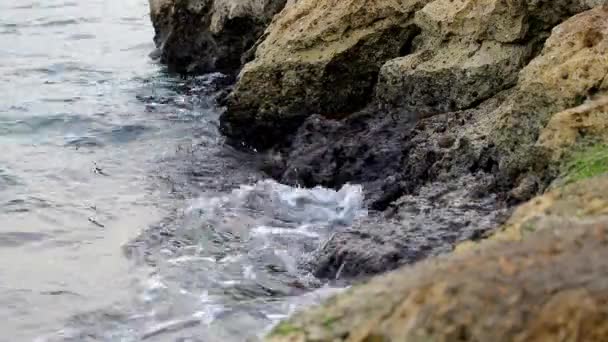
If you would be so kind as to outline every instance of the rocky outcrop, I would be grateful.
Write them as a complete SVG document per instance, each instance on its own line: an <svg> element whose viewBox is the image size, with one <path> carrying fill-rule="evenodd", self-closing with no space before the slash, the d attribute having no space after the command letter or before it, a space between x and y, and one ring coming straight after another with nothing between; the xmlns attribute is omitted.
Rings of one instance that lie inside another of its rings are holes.
<svg viewBox="0 0 608 342"><path fill-rule="evenodd" d="M277 326L268 337L269 341L495 341L604 341L608 335L608 264L604 263L608 255L608 219L600 218L588 223L563 223L553 229L540 231L522 243L491 244L475 251L431 260L410 268L406 268L355 287L317 307L298 314Z"/></svg>
<svg viewBox="0 0 608 342"><path fill-rule="evenodd" d="M275 14L279 12L285 4L286 0L150 0L151 17L155 30L155 42L160 52L160 59L172 70L184 73L196 73L218 71L231 73L239 70L247 57L250 50L263 33Z"/></svg>
<svg viewBox="0 0 608 342"><path fill-rule="evenodd" d="M464 240L477 239L487 234L504 221L504 215L508 213L493 196L476 196L472 188L478 186L480 180L473 177L464 177L453 181L435 182L422 187L417 193L403 196L393 203L386 212L381 215L369 217L355 224L347 230L336 231L313 255L313 261L309 263L310 269L317 277L324 279L344 278L349 279L361 279L419 261L432 256L449 253L454 245Z"/></svg>
<svg viewBox="0 0 608 342"><path fill-rule="evenodd" d="M529 170L542 174L546 172L548 156L544 155L543 149L538 149L536 144L541 131L555 114L579 105L608 90L605 80L608 76L608 6L601 6L594 9L577 15L554 28L540 55L521 71L514 94L497 109L494 115L496 123L493 128L492 142L497 146L496 154L500 156L500 167L508 181Z"/></svg>
<svg viewBox="0 0 608 342"><path fill-rule="evenodd" d="M351 227L337 230L312 256L306 265L318 278L360 278L431 258L351 289L322 306L297 315L276 328L269 339L279 341L502 341L603 340L608 334L608 267L603 260L608 257L607 158L608 32L608 3L598 0L300 0L289 3L270 25L258 45L254 59L242 69L221 120L221 129L232 139L257 148L271 149L262 167L273 177L291 185L339 187L348 182L363 184L372 215ZM506 215L513 206L550 190L518 209L504 225ZM246 44L232 44L241 59ZM456 244L460 253L436 258L451 251ZM160 33L159 40L168 43L171 37ZM201 18L215 12L215 2ZM459 243L468 239L482 242L467 245ZM172 19L178 11L177 4L170 9ZM175 20L157 25L172 26Z"/></svg>
<svg viewBox="0 0 608 342"><path fill-rule="evenodd" d="M594 22L608 23L605 9L597 8L574 17L555 28L543 51L518 74L518 81L514 87L497 93L474 108L432 115L404 109L392 110L371 106L340 120L328 119L318 115L310 116L297 131L289 147L272 154L271 161L265 167L273 177L285 183L306 186L320 185L336 188L347 182L362 184L367 194L367 203L371 209L387 212L392 218L382 224L367 222L346 232L338 232L332 240L322 246L311 266L315 274L332 279L342 269L341 276L359 276L387 270L439 253L448 251L462 240L487 236L492 228L502 224L502 213L515 203L528 200L544 190L559 174L561 165L568 162L563 158L555 158L547 140L556 123L546 125L554 115L579 101L600 95L606 54L602 47L590 48L581 43ZM560 97L559 79L547 82L556 71L550 60L574 62L577 74L588 68L597 68L591 82L577 76L571 83L563 85L564 96ZM602 134L601 99L574 110L598 110L586 123L578 116L573 117L569 124L588 139ZM563 152L583 148L582 139L577 140L558 148ZM595 161L597 152L577 159ZM555 42L563 42L564 48L554 49ZM519 125L504 125L510 121Z"/></svg>
<svg viewBox="0 0 608 342"><path fill-rule="evenodd" d="M285 8L268 29L265 39L258 48L254 60L243 69L228 103L228 109L222 118L222 131L231 137L259 147L270 147L295 131L307 116L316 113L334 117L341 117L362 108L370 101L379 69L388 60L409 52L412 39L418 34L419 29L413 22L413 14L430 0L408 0L404 1L388 0L301 0Z"/></svg>
<svg viewBox="0 0 608 342"><path fill-rule="evenodd" d="M309 119L296 135L298 155L288 156L285 177L293 177L292 166L299 166L298 174L316 181L350 173L345 179L357 179L379 159L385 185L373 189L372 193L392 192L397 188L387 212L396 212L397 225L354 227L351 231L337 233L320 251L315 270L322 276L358 276L364 270L382 271L445 251L446 246L465 238L492 238L475 245L474 250L398 271L390 276L374 280L278 326L269 339L279 341L392 340L541 341L586 331L578 340L601 340L606 332L603 323L607 313L595 310L605 299L595 284L604 283L608 274L598 269L608 219L605 207L606 177L584 179L608 172L603 122L606 56L603 40L608 8L599 7L575 16L554 28L542 51L519 73L514 88L496 94L475 108L429 116L404 109L382 117L377 110L338 121ZM578 182L558 189L520 208L495 236L485 225L499 224L499 217L484 216L481 207L463 205L478 231L470 230L471 223L458 226L444 212L430 220L429 230L412 228L421 212L441 212L442 205L455 211L459 204L487 203L489 212L501 207L487 197L487 192L509 190L503 195L517 201L528 200L551 182L557 187L565 183ZM567 313L579 318L566 325L559 315ZM432 200L425 206L417 202L428 193ZM297 160L317 155L305 163L293 164ZM434 195L431 189L440 187L440 183L447 186ZM442 235L451 228L452 236ZM357 150L364 143L368 148Z"/></svg>
<svg viewBox="0 0 608 342"><path fill-rule="evenodd" d="M289 138L308 116L315 114L341 119L367 104L380 105L381 112L402 110L407 114L425 115L472 108L517 83L518 73L539 50L553 26L573 15L604 2L593 0L564 1L486 0L410 0L402 2L376 0L371 2L322 0L318 1L300 1L287 7L268 29L253 61L244 68L228 103L228 109L222 118L223 133L234 139L259 148L274 146ZM561 40L554 32L553 42ZM552 49L552 43L545 49Z"/></svg>
<svg viewBox="0 0 608 342"><path fill-rule="evenodd" d="M465 109L477 104L516 82L518 72L528 61L533 51L534 46L527 35L529 30L528 11L523 1L492 0L469 0L463 1L435 0L416 13L415 23L422 29L419 39L423 45L416 53L392 60L382 67L376 92L379 102L390 108L402 108L408 111L437 113Z"/></svg>

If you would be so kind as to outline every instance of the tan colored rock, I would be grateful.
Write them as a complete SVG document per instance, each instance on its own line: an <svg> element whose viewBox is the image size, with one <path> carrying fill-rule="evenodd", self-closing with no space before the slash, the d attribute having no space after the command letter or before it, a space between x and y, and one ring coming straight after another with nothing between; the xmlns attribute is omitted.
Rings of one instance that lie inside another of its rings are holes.
<svg viewBox="0 0 608 342"><path fill-rule="evenodd" d="M264 41L259 45L254 60L243 69L230 99L227 112L222 118L222 129L229 136L261 146L272 144L298 127L304 117L317 113L333 116L341 116L355 111L369 102L380 66L385 62L400 55L418 31L412 20L413 16L428 0L299 0L280 13L268 29Z"/></svg>
<svg viewBox="0 0 608 342"><path fill-rule="evenodd" d="M416 21L422 30L439 37L464 37L473 41L490 40L503 43L512 43L523 39L528 31L527 8L524 0L437 0L430 3L416 14Z"/></svg>
<svg viewBox="0 0 608 342"><path fill-rule="evenodd" d="M455 40L435 50L428 50L389 61L382 67L376 92L379 102L390 108L403 108L409 111L439 113L465 109L489 98L517 81L517 72L525 65L531 52L529 47L515 44L504 44L493 41L463 43Z"/></svg>
<svg viewBox="0 0 608 342"><path fill-rule="evenodd" d="M525 66L532 52L533 44L521 42L528 32L527 8L523 0L437 0L428 4L421 10L416 13L415 23L421 28L422 33L417 39L421 46L416 53L389 61L382 67L376 91L376 96L380 103L390 108L402 108L410 112L425 112L438 113L466 109L494 95L505 88L516 83L518 71Z"/></svg>
<svg viewBox="0 0 608 342"><path fill-rule="evenodd" d="M551 150L554 159L558 160L568 148L574 146L579 142L583 140L592 140L596 142L608 143L608 95L600 98L570 109L555 114L550 120L546 127L542 129L538 142L538 145Z"/></svg>
<svg viewBox="0 0 608 342"><path fill-rule="evenodd" d="M542 128L547 125L554 114L579 105L596 94L606 91L604 80L608 75L608 4L579 14L555 27L546 42L542 53L520 72L518 82L513 95L498 108L493 115L495 120L492 139L498 148L498 152L504 156L500 162L502 172L516 175L529 168L535 163L539 164L548 157L539 155L535 145Z"/></svg>
<svg viewBox="0 0 608 342"><path fill-rule="evenodd" d="M300 313L276 327L270 335L267 341L351 341L414 341L437 342L460 341L526 342L555 341L608 341L608 265L605 261L608 256L608 219L599 219L591 223L562 223L554 229L541 231L524 242L493 244L475 251L432 260L379 277L366 284L357 286L317 307Z"/></svg>
<svg viewBox="0 0 608 342"><path fill-rule="evenodd" d="M579 181L551 191L543 195L533 199L527 203L518 207L506 224L489 239L502 241L509 240L519 241L536 231L553 227L567 221L579 222L593 220L603 216L608 216L608 175L605 175Z"/></svg>
<svg viewBox="0 0 608 342"><path fill-rule="evenodd" d="M376 94L379 102L390 108L397 107L410 112L425 112L438 113L469 108L505 89L516 84L519 71L525 66L537 45L544 37L549 28L571 15L588 9L599 1L583 1L481 0L435 0L416 13L415 23L421 28L422 33L417 39L421 46L415 54L389 61L381 69ZM562 39L563 34L554 32L554 41ZM564 24L562 30L573 30L573 25ZM564 58L568 58L564 51L555 51ZM550 45L545 49L556 49Z"/></svg>
<svg viewBox="0 0 608 342"><path fill-rule="evenodd" d="M556 99L561 98L564 103L570 103L575 98L582 96L588 96L594 92L601 91L600 87L608 72L608 5L593 9L575 16L554 28L539 57L534 59L520 74L520 80L518 84L520 92L527 92L531 93L540 90L551 93L548 95Z"/></svg>
<svg viewBox="0 0 608 342"><path fill-rule="evenodd" d="M156 32L155 39L157 46L161 51L161 61L167 64L171 69L181 72L206 72L215 71L234 72L242 66L244 56L254 45L272 19L274 15L282 9L287 0L149 0L151 18Z"/></svg>

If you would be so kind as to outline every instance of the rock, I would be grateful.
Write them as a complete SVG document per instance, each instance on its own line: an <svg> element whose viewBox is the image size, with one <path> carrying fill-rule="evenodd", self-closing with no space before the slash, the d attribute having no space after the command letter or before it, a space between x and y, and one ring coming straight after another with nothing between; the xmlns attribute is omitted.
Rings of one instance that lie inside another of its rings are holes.
<svg viewBox="0 0 608 342"><path fill-rule="evenodd" d="M505 211L494 197L488 196L476 199L472 195L471 188L481 181L470 177L446 182L436 182L422 187L417 194L400 196L392 205L387 216L371 216L345 231L338 231L314 253L309 265L312 272L319 278L333 278L337 276L347 279L366 277L383 272L433 256L453 251L454 244L482 235L502 222Z"/></svg>
<svg viewBox="0 0 608 342"><path fill-rule="evenodd" d="M161 46L166 39L171 30L172 19L173 13L173 4L174 0L149 0L150 13L150 17L154 27L155 32L154 41L157 47Z"/></svg>
<svg viewBox="0 0 608 342"><path fill-rule="evenodd" d="M285 183L310 187L317 185L333 188L338 188L348 182L364 184L367 192L374 193L381 189L386 180L394 185L398 180L388 178L400 172L407 147L402 142L411 139L414 124L403 119L393 120L389 117L369 118L377 115L375 112L361 111L342 121L326 119L316 114L307 119L297 132L292 143L292 147L286 157L287 162L282 170L280 180Z"/></svg>
<svg viewBox="0 0 608 342"><path fill-rule="evenodd" d="M481 43L473 42L466 44L460 42L448 43L437 49L427 50L387 62L381 69L376 93L378 100L385 108L401 108L407 111L414 111L430 113L439 113L465 109L473 106L515 83L517 79L517 71L524 66L530 55L530 50L527 46L503 44L493 41L486 41Z"/></svg>
<svg viewBox="0 0 608 342"><path fill-rule="evenodd" d="M557 225L561 222L577 222L593 220L599 217L608 215L608 175L587 179L553 190L518 207L506 224L489 238L493 240L512 240L519 241L530 236L534 232L545 229L549 229Z"/></svg>
<svg viewBox="0 0 608 342"><path fill-rule="evenodd" d="M608 265L605 261L608 256L608 219L604 217L589 223L561 223L554 229L541 231L520 243L491 244L476 251L437 258L376 278L365 284L355 286L318 307L303 311L275 327L266 340L275 342L284 341L494 341L604 341L608 333Z"/></svg>
<svg viewBox="0 0 608 342"><path fill-rule="evenodd" d="M252 61L242 71L221 120L222 131L235 141L263 149L285 143L309 115L316 114L338 119L343 118L367 105L380 105L380 112L404 112L426 115L471 108L518 83L522 90L513 102L524 107L530 92L517 77L531 73L540 66L529 66L522 75L517 74L538 51L553 26L568 17L600 3L596 0L561 1L555 2L524 0L410 0L401 2L376 0L361 7L360 0L325 0L321 1L303 0L288 6L270 26ZM572 23L561 25L535 64L543 64L551 53L557 53L568 59L568 53L582 48L578 46L558 46L559 40L582 30ZM591 13L574 20L591 30ZM549 93L537 99L529 98L530 102L548 102ZM589 39L601 39L589 31ZM603 68L598 62L594 69ZM601 55L601 48L594 53ZM602 23L596 30L602 31Z"/></svg>
<svg viewBox="0 0 608 342"><path fill-rule="evenodd" d="M455 142L455 140L453 136L449 135L445 135L438 138L437 145L442 148L449 148L453 146Z"/></svg>
<svg viewBox="0 0 608 342"><path fill-rule="evenodd" d="M225 113L221 119L222 131L231 138L262 148L277 144L296 130L306 117L312 114L319 114L338 118L364 107L371 99L378 72L383 63L408 51L411 40L418 34L419 30L412 20L413 14L430 0L372 0L301 0L285 8L269 27L264 40L257 49L254 60L246 65L241 72Z"/></svg>
<svg viewBox="0 0 608 342"><path fill-rule="evenodd" d="M469 39L473 41L483 41L487 40L505 43L514 43L523 39L528 31L527 12L525 1L491 0L434 0L416 14L416 23L421 27L423 31L439 39L455 37Z"/></svg>
<svg viewBox="0 0 608 342"><path fill-rule="evenodd" d="M376 94L379 102L389 108L403 108L408 111L418 111L436 113L465 109L487 99L503 89L513 85L517 79L517 73L529 59L534 45L523 41L528 31L527 9L523 1L491 0L437 0L430 3L417 13L415 22L421 29L421 34L417 39L422 45L416 53L389 61L381 68Z"/></svg>
<svg viewBox="0 0 608 342"><path fill-rule="evenodd" d="M546 126L554 114L582 104L586 100L608 90L605 86L608 75L608 4L574 16L554 28L541 54L521 71L514 94L498 108L494 114L495 118L492 140L497 147L497 154L501 156L500 164L501 172L511 178L532 168L540 169L541 174L546 168L546 163L550 156L542 155L543 151L538 149L536 143L542 128Z"/></svg>
<svg viewBox="0 0 608 342"><path fill-rule="evenodd" d="M287 0L149 0L152 20L155 30L155 43L161 51L161 62L166 63L171 70L184 73L199 73L215 71L232 72L239 70L247 53L261 36L275 14L279 12L285 4Z"/></svg>
<svg viewBox="0 0 608 342"><path fill-rule="evenodd" d="M565 154L568 149L584 141L584 140L604 143L608 143L608 96L604 96L576 107L560 112L552 116L547 126L542 129L537 144L542 147L551 150L553 159L558 160Z"/></svg>
<svg viewBox="0 0 608 342"><path fill-rule="evenodd" d="M539 185L541 182L536 175L527 175L520 180L515 188L510 191L510 197L520 202L528 200L534 196L539 189Z"/></svg>
<svg viewBox="0 0 608 342"><path fill-rule="evenodd" d="M550 29L556 25L559 24L567 18L595 7L606 4L606 0L524 0L528 9L530 20L533 23L537 30L543 30Z"/></svg>

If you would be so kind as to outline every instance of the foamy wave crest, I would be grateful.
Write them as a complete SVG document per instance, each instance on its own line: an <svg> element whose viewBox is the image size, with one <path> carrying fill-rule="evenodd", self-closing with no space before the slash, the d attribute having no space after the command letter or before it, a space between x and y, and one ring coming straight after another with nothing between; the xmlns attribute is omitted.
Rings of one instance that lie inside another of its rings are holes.
<svg viewBox="0 0 608 342"><path fill-rule="evenodd" d="M361 186L347 184L337 191L321 187L317 187L310 189L298 188L280 184L271 180L264 180L251 185L244 185L227 195L214 198L200 198L194 201L186 211L191 214L196 212L217 224L229 217L239 220L230 222L236 224L259 227L263 230L270 231L274 228L294 228L311 225L320 226L331 226L336 225L349 226L356 219L366 215L366 211L363 207L363 190ZM285 230L275 230L280 233Z"/></svg>

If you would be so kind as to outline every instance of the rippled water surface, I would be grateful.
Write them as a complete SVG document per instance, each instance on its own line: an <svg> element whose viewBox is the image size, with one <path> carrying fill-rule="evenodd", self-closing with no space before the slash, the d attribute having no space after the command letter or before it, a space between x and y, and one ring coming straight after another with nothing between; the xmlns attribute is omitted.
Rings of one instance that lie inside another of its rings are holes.
<svg viewBox="0 0 608 342"><path fill-rule="evenodd" d="M361 188L349 185L338 192L322 189L293 189L264 179L253 170L254 159L225 147L216 129L219 110L212 105L217 83L224 82L221 74L185 79L170 75L147 57L153 48L146 0L34 1L0 0L0 233L0 341L252 341L274 323L300 305L309 304L334 290L306 273L299 265L335 229L345 227L365 213L361 208Z"/></svg>

